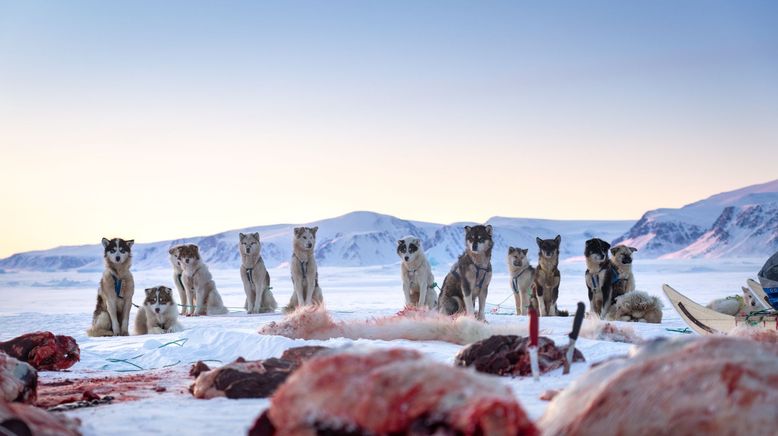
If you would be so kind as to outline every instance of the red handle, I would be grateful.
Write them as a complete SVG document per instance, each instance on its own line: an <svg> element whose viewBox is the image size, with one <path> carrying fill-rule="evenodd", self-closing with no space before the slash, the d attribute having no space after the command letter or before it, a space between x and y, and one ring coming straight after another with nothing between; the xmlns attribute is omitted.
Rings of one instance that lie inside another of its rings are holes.
<svg viewBox="0 0 778 436"><path fill-rule="evenodd" d="M529 327L530 337L530 346L537 346L538 344L539 325L538 314L534 308L530 308L529 311L530 323Z"/></svg>

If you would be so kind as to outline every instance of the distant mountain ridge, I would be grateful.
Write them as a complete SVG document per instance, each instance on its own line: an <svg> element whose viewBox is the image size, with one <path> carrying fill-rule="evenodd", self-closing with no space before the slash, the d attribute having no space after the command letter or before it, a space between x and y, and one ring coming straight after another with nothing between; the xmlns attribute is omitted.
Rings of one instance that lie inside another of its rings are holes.
<svg viewBox="0 0 778 436"><path fill-rule="evenodd" d="M304 224L310 226L319 226L315 254L320 265L347 267L393 264L399 261L395 251L397 240L404 236L412 235L420 238L432 265L448 267L464 249L464 226L476 223L438 224L400 219L396 217L372 212L353 212L349 214ZM239 232L260 232L263 259L270 268L287 263L291 256L293 227L300 224L282 224L233 230L212 235L148 243L136 243L133 249L133 269L138 270L169 267L167 250L170 246L181 243L197 243L207 263L213 268L238 268L240 261L237 245ZM585 240L595 236L611 239L626 231L632 221L562 221L496 217L487 221L495 228L494 268L499 271L505 269L505 255L509 245L529 248L531 256L537 253L536 237L551 237L561 233L563 238L562 257L580 256ZM102 270L102 247L98 244L81 246L72 246L15 254L0 261L0 268L8 270Z"/></svg>
<svg viewBox="0 0 778 436"><path fill-rule="evenodd" d="M561 259L581 257L585 240L595 237L636 247L640 258L766 257L778 250L778 180L770 182L719 194L677 209L658 209L647 212L638 221L554 220L494 217L486 222L495 226L493 264L496 271L505 271L505 256L508 246L527 247L534 263L537 257L536 237L548 238L562 234ZM433 266L447 268L464 249L464 226L472 223L440 224L402 219L389 215L362 211L304 224L319 226L316 251L316 258L320 265L346 267L394 264L399 261L395 253L396 240L407 235L419 237ZM240 264L237 242L239 232L260 232L263 258L270 268L286 264L291 256L292 229L300 224L278 224L227 231L213 235L147 243L139 243L134 246L133 262L135 270L169 267L167 249L177 243L197 243L208 264L215 268L236 268ZM64 247L15 254L0 261L0 271L29 270L45 271L102 269L102 246L96 244Z"/></svg>
<svg viewBox="0 0 778 436"><path fill-rule="evenodd" d="M612 242L638 247L641 257L685 258L708 257L766 257L778 250L778 230L776 226L775 205L778 201L778 180L715 195L677 209L658 209L646 212L630 230Z"/></svg>

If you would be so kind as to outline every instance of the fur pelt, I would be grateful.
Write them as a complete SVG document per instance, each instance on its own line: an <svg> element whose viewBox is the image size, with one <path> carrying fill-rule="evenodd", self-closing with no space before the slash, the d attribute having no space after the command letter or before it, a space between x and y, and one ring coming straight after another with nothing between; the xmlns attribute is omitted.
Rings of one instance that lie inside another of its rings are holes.
<svg viewBox="0 0 778 436"><path fill-rule="evenodd" d="M295 339L322 340L341 337L352 339L392 340L401 339L423 341L435 340L464 345L485 339L496 334L512 334L527 335L528 331L524 323L492 325L483 323L467 316L450 317L433 311L413 310L405 310L393 316L365 320L335 321L323 306L310 306L297 309L280 322L272 322L260 328L258 333L266 335L277 335Z"/></svg>

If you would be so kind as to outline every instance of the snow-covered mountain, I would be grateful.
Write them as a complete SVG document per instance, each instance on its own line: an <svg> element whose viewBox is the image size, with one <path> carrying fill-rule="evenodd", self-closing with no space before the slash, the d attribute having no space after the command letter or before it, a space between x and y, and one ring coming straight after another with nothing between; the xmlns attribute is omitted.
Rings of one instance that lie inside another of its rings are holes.
<svg viewBox="0 0 778 436"><path fill-rule="evenodd" d="M660 209L649 211L627 232L612 242L633 246L639 249L642 257L671 257L675 258L744 256L749 257L760 257L770 254L777 249L773 242L778 236L774 224L775 209L773 205L778 201L778 180L715 195L703 200L690 204L678 209Z"/></svg>
<svg viewBox="0 0 778 436"><path fill-rule="evenodd" d="M407 220L371 212L354 212L338 217L305 224L319 227L317 238L316 257L321 266L363 266L392 264L398 262L395 250L397 239L407 235L412 235L421 238L432 265L446 267L464 250L464 226L472 223L459 223L447 225ZM185 242L198 244L207 263L214 268L235 268L240 263L237 245L239 232L260 232L263 258L270 268L287 263L291 255L293 224L281 224L228 231L214 235L148 243L137 243L133 249L133 264L135 270L169 267L167 251L171 245ZM564 221L495 217L488 221L495 229L494 267L498 270L504 269L504 257L509 245L529 248L532 255L537 256L536 237L549 238L562 234L562 258L580 256L583 251L584 241L595 236L609 240L625 232L631 225L632 221ZM7 270L102 270L102 246L96 245L64 247L16 254L0 261L0 268Z"/></svg>

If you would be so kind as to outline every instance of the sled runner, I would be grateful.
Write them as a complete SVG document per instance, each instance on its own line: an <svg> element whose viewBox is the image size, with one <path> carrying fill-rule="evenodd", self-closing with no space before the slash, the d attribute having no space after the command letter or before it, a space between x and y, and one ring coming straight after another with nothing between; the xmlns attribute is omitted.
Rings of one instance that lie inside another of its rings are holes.
<svg viewBox="0 0 778 436"><path fill-rule="evenodd" d="M748 315L732 316L717 312L695 302L669 286L665 284L663 290L675 309L690 328L701 335L718 334L726 334L736 327L743 325L768 329L778 329L778 312L772 311L758 311Z"/></svg>

